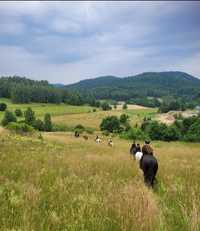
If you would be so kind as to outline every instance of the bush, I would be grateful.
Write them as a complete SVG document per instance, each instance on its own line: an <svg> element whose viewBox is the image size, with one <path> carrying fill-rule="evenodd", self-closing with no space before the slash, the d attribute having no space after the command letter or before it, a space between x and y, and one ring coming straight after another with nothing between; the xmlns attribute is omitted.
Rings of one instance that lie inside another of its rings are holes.
<svg viewBox="0 0 200 231"><path fill-rule="evenodd" d="M123 132L120 136L121 138L134 140L138 139L136 140L144 140L149 138L148 135L147 135L139 128L133 128L129 129L127 132Z"/></svg>
<svg viewBox="0 0 200 231"><path fill-rule="evenodd" d="M14 114L11 112L7 110L6 110L4 114L4 116L2 120L2 125L5 126L9 124L11 122L16 122L17 120Z"/></svg>
<svg viewBox="0 0 200 231"><path fill-rule="evenodd" d="M120 132L121 130L120 123L119 119L115 116L109 116L105 118L104 118L101 123L100 125L100 129L103 131L105 130L111 132Z"/></svg>
<svg viewBox="0 0 200 231"><path fill-rule="evenodd" d="M44 116L44 131L48 131L48 132L52 131L53 125L52 127L51 116L49 113L46 113Z"/></svg>
<svg viewBox="0 0 200 231"><path fill-rule="evenodd" d="M18 117L22 117L23 115L22 110L20 109L16 109L15 111L15 115Z"/></svg>
<svg viewBox="0 0 200 231"><path fill-rule="evenodd" d="M182 122L183 126L183 133L185 133L189 130L190 126L196 122L198 118L199 117L193 116L192 117L184 118Z"/></svg>
<svg viewBox="0 0 200 231"><path fill-rule="evenodd" d="M37 119L33 122L33 126L36 130L43 131L44 131L44 122L42 120L38 119Z"/></svg>
<svg viewBox="0 0 200 231"><path fill-rule="evenodd" d="M8 129L15 132L20 134L27 133L32 133L34 131L33 127L30 126L25 123L20 123L12 122L8 124L7 127Z"/></svg>
<svg viewBox="0 0 200 231"><path fill-rule="evenodd" d="M198 118L190 127L188 131L184 137L184 140L194 142L200 142L200 118Z"/></svg>
<svg viewBox="0 0 200 231"><path fill-rule="evenodd" d="M75 126L75 129L83 130L84 132L85 128L83 125L79 124Z"/></svg>
<svg viewBox="0 0 200 231"><path fill-rule="evenodd" d="M102 110L107 111L107 110L111 110L112 108L107 102L103 102L101 105Z"/></svg>
<svg viewBox="0 0 200 231"><path fill-rule="evenodd" d="M128 109L128 107L126 103L124 103L123 108L124 110Z"/></svg>
<svg viewBox="0 0 200 231"><path fill-rule="evenodd" d="M0 111L5 111L7 107L8 106L4 103L0 103Z"/></svg>
<svg viewBox="0 0 200 231"><path fill-rule="evenodd" d="M33 125L33 124L35 121L35 114L33 110L29 107L30 108L26 108L28 109L24 112L25 122L29 125Z"/></svg>
<svg viewBox="0 0 200 231"><path fill-rule="evenodd" d="M172 125L168 127L164 130L163 139L163 140L168 141L172 141L179 140L181 136L181 134L177 127L174 125Z"/></svg>
<svg viewBox="0 0 200 231"><path fill-rule="evenodd" d="M148 134L151 139L154 140L163 140L164 136L164 133L167 128L167 126L166 125L162 123L158 123L157 121L146 121L141 125L141 129Z"/></svg>
<svg viewBox="0 0 200 231"><path fill-rule="evenodd" d="M129 116L125 114L122 114L120 117L120 123L125 124L128 122Z"/></svg>
<svg viewBox="0 0 200 231"><path fill-rule="evenodd" d="M79 124L75 126L74 131L79 133L83 133L85 131L85 127L83 125Z"/></svg>

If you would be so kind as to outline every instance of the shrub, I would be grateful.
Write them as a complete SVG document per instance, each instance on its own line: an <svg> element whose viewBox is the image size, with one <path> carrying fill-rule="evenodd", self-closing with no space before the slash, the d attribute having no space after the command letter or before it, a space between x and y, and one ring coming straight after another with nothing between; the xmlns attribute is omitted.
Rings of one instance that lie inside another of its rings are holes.
<svg viewBox="0 0 200 231"><path fill-rule="evenodd" d="M190 126L196 122L198 118L199 117L193 116L192 117L184 118L182 122L183 126L183 133L185 133L189 130Z"/></svg>
<svg viewBox="0 0 200 231"><path fill-rule="evenodd" d="M137 140L135 139L140 140L144 140L149 138L148 135L147 135L139 128L133 128L129 129L127 132L123 132L120 136L121 138L128 139Z"/></svg>
<svg viewBox="0 0 200 231"><path fill-rule="evenodd" d="M44 122L42 120L38 119L37 119L33 122L33 126L36 130L43 131L44 131Z"/></svg>
<svg viewBox="0 0 200 231"><path fill-rule="evenodd" d="M44 116L44 131L49 131L47 132L52 131L53 125L52 127L51 116L49 113L46 113Z"/></svg>
<svg viewBox="0 0 200 231"><path fill-rule="evenodd" d="M200 140L200 118L196 120L197 121L193 123L190 127L188 131L184 137L184 140L194 142L199 142Z"/></svg>
<svg viewBox="0 0 200 231"><path fill-rule="evenodd" d="M79 129L84 131L85 129L85 127L83 125L79 124L75 126L75 129Z"/></svg>
<svg viewBox="0 0 200 231"><path fill-rule="evenodd" d="M181 134L177 127L174 125L172 125L168 127L164 130L163 136L163 140L168 141L172 141L179 140L181 136Z"/></svg>
<svg viewBox="0 0 200 231"><path fill-rule="evenodd" d="M15 115L18 117L22 117L23 115L22 110L20 109L16 109L15 111Z"/></svg>
<svg viewBox="0 0 200 231"><path fill-rule="evenodd" d="M107 111L107 110L111 110L113 108L106 102L104 102L101 104L102 110Z"/></svg>
<svg viewBox="0 0 200 231"><path fill-rule="evenodd" d="M12 122L8 124L7 127L8 129L17 133L21 134L26 133L30 133L34 131L33 127L30 126L25 123L20 123Z"/></svg>
<svg viewBox="0 0 200 231"><path fill-rule="evenodd" d="M11 112L7 110L6 109L4 116L2 120L2 125L5 126L9 124L11 122L16 122L17 120L14 114Z"/></svg>
<svg viewBox="0 0 200 231"><path fill-rule="evenodd" d="M8 106L4 103L0 103L0 111L5 111L7 107Z"/></svg>
<svg viewBox="0 0 200 231"><path fill-rule="evenodd" d="M114 103L114 109L117 109L117 103Z"/></svg>
<svg viewBox="0 0 200 231"><path fill-rule="evenodd" d="M163 140L164 134L165 129L167 129L167 126L166 125L162 123L158 123L157 121L146 121L142 124L141 129L147 133L148 133L149 137L153 140Z"/></svg>
<svg viewBox="0 0 200 231"><path fill-rule="evenodd" d="M128 109L128 107L126 103L124 103L123 108L124 110Z"/></svg>
<svg viewBox="0 0 200 231"><path fill-rule="evenodd" d="M26 108L28 109L24 112L25 122L29 125L33 125L33 124L35 121L35 114L33 110L29 107L30 108Z"/></svg>
<svg viewBox="0 0 200 231"><path fill-rule="evenodd" d="M120 117L120 123L125 124L128 122L129 116L125 114L122 114Z"/></svg>
<svg viewBox="0 0 200 231"><path fill-rule="evenodd" d="M104 130L111 132L120 132L121 130L120 123L119 119L115 116L109 116L105 118L104 118L101 123L100 125L100 129L103 131Z"/></svg>
<svg viewBox="0 0 200 231"><path fill-rule="evenodd" d="M79 124L75 126L74 131L78 132L79 133L83 133L85 131L85 127L83 125Z"/></svg>

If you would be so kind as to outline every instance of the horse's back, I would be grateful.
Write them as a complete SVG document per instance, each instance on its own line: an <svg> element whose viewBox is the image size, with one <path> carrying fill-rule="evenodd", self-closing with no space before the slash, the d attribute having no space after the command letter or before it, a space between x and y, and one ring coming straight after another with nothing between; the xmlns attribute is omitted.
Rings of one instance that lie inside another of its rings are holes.
<svg viewBox="0 0 200 231"><path fill-rule="evenodd" d="M149 169L153 170L156 174L158 167L158 162L156 158L154 157L156 156L150 155L143 155L142 159L141 160L141 167L144 171L145 169Z"/></svg>

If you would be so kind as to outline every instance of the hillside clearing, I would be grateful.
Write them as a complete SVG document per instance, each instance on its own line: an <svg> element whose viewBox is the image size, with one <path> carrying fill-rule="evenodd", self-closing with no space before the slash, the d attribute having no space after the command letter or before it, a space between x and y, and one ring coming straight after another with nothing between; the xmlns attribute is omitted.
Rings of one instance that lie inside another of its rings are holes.
<svg viewBox="0 0 200 231"><path fill-rule="evenodd" d="M114 115L120 117L121 114L128 114L130 118L130 123L131 125L135 125L137 123L141 123L144 116L149 116L153 117L156 111L156 109L152 109L148 108L148 109L122 110L99 111L96 112L68 115L54 116L52 120L54 121L52 122L64 124L70 126L76 126L77 124L81 124L86 127L91 127L97 130L99 130L100 122L101 124L102 119L108 116Z"/></svg>

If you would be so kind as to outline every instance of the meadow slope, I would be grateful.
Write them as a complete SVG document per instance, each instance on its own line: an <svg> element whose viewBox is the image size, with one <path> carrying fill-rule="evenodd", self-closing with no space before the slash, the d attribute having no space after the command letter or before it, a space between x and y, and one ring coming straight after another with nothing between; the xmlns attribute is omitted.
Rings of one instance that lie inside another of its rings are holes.
<svg viewBox="0 0 200 231"><path fill-rule="evenodd" d="M200 144L195 144L175 142L170 143L158 142L152 143L159 161L158 182L153 192L144 186L142 174L137 165L130 157L129 152L130 142L114 138L114 148L108 147L105 138L102 144L98 145L94 141L94 135L90 135L89 140L85 141L82 137L75 139L71 133L43 133L44 141L31 137L21 137L2 131L0 137L0 230L98 230L178 230L199 230L200 226L199 216L200 210L200 183L199 179L200 173L200 152Z"/></svg>

